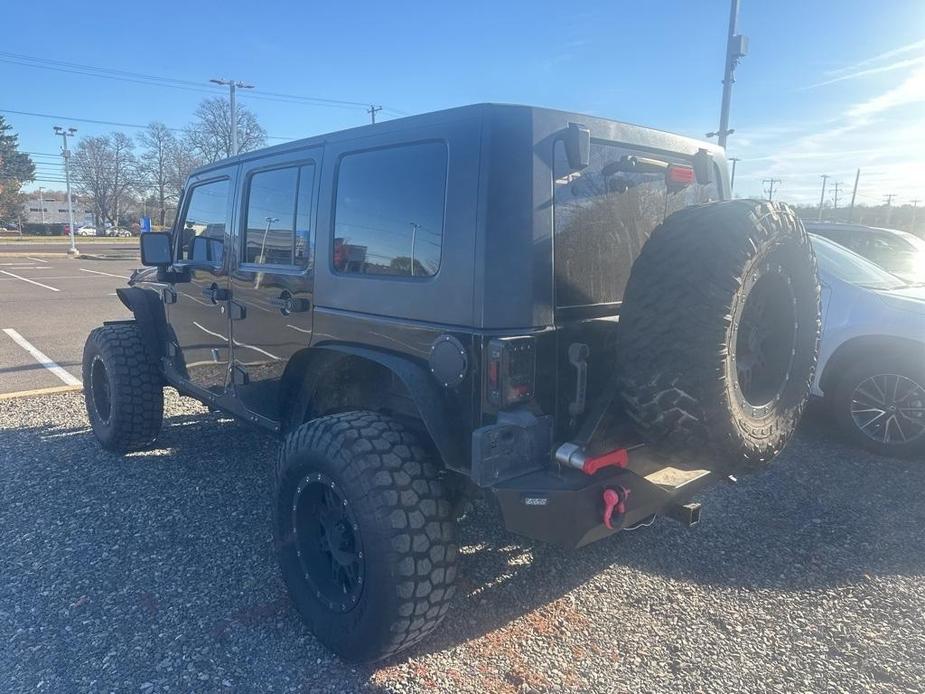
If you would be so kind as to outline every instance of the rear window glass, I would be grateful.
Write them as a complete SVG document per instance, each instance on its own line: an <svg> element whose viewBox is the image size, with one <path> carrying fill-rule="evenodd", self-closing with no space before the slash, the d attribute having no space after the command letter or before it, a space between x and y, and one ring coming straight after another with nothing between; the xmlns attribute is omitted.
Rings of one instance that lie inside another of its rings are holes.
<svg viewBox="0 0 925 694"><path fill-rule="evenodd" d="M560 141L555 144L554 194L556 303L561 307L591 305L621 301L633 262L652 231L668 215L686 206L719 199L715 171L710 184L692 183L683 187L667 188L665 170L653 170L669 164L691 165L691 160L675 155L637 151L611 143L592 141L589 166L579 171L571 171L566 158L564 144ZM630 172L632 157L653 162Z"/></svg>

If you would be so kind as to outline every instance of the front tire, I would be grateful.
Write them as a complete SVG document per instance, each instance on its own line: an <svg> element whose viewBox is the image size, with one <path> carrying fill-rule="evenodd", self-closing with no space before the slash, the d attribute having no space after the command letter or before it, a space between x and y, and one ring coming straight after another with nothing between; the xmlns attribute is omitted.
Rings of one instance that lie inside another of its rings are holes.
<svg viewBox="0 0 925 694"><path fill-rule="evenodd" d="M905 457L925 453L925 368L912 360L896 357L888 361L874 362L862 360L849 367L836 384L830 402L836 423L849 440L875 453L886 456Z"/></svg>
<svg viewBox="0 0 925 694"><path fill-rule="evenodd" d="M159 433L163 418L163 378L144 346L139 330L134 323L108 325L94 329L89 335L84 347L82 370L85 404L92 429L103 448L118 453L124 453L139 450L151 444Z"/></svg>
<svg viewBox="0 0 925 694"><path fill-rule="evenodd" d="M373 412L357 411L318 418L302 425L288 436L277 465L274 528L282 574L297 609L318 639L344 659L353 662L372 662L408 648L426 636L442 621L454 592L457 549L451 507L436 468L411 432L394 420Z"/></svg>

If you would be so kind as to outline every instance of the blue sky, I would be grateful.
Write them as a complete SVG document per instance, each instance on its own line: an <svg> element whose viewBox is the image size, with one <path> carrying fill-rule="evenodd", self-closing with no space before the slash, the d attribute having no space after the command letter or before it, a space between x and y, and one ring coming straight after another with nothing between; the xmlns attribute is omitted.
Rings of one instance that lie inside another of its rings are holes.
<svg viewBox="0 0 925 694"><path fill-rule="evenodd" d="M360 106L326 106L259 99L264 91L385 105L388 118L480 101L527 103L596 114L700 137L717 127L728 10L727 0L560 2L366 2L321 4L313 2L103 2L90 3L7 3L0 69L0 109L139 124L158 119L175 128L185 125L204 93L93 77L15 64L14 54L191 81L209 91L208 78L224 76L252 82L258 89L242 98L274 138L300 137L368 122ZM818 202L821 173L831 174L849 195L856 167L862 167L860 201L876 205L885 193L897 193L897 203L925 196L925 3L920 0L830 0L742 0L738 30L750 38L749 54L737 70L728 155L741 157L736 180L737 195L761 196L763 177L780 178L779 197L798 202ZM3 113L19 133L24 151L46 153L60 151L51 129L54 124L77 126L79 136L109 132L115 127ZM51 157L39 157L43 173L57 170ZM67 37L50 32L67 26Z"/></svg>

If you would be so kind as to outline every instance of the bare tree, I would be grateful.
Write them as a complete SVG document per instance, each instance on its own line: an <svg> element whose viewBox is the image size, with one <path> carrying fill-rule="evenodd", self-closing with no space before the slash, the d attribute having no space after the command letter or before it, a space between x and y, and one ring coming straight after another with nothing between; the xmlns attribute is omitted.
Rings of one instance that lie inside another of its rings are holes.
<svg viewBox="0 0 925 694"><path fill-rule="evenodd" d="M156 201L158 210L158 222L161 227L165 225L167 201L173 196L173 188L171 184L171 163L177 149L177 139L168 127L161 122L153 121L148 125L147 129L138 134L137 138L143 149L139 161L139 173L146 189L145 198L150 191Z"/></svg>
<svg viewBox="0 0 925 694"><path fill-rule="evenodd" d="M232 156L232 123L230 103L228 99L216 97L203 100L197 109L194 122L187 128L187 138L194 151L207 163ZM238 103L236 112L239 151L243 152L259 148L266 143L266 133L252 112Z"/></svg>
<svg viewBox="0 0 925 694"><path fill-rule="evenodd" d="M138 184L137 163L133 151L133 140L123 133L116 132L108 136L94 136L82 138L75 149L72 161L73 179L78 192L92 199L98 224L104 224L108 221L118 225L120 204L124 205L132 190Z"/></svg>
<svg viewBox="0 0 925 694"><path fill-rule="evenodd" d="M186 182L191 172L196 168L202 165L206 162L195 154L192 146L186 139L182 140L176 138L168 154L167 169L168 199L179 205Z"/></svg>

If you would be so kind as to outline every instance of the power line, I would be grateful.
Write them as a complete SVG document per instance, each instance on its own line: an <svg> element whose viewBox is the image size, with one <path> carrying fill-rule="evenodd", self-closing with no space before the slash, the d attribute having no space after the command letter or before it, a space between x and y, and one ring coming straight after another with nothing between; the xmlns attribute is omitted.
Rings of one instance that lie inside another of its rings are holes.
<svg viewBox="0 0 925 694"><path fill-rule="evenodd" d="M143 129L147 129L148 125L90 119L51 114L31 112L19 111L7 109L0 109L0 113L7 113L11 114L52 119L57 120L68 120L86 123L130 128ZM267 138L276 140L291 141L299 138L276 136L269 136L268 134ZM173 132L184 132L183 128L167 128Z"/></svg>
<svg viewBox="0 0 925 694"><path fill-rule="evenodd" d="M158 86L204 93L217 94L217 89L195 81L179 79L88 65L0 51L0 62L55 71L153 86ZM281 102L343 108L366 108L368 104L364 102L264 91L257 94L249 94L246 98ZM408 115L401 111L390 107L383 110L398 115Z"/></svg>

